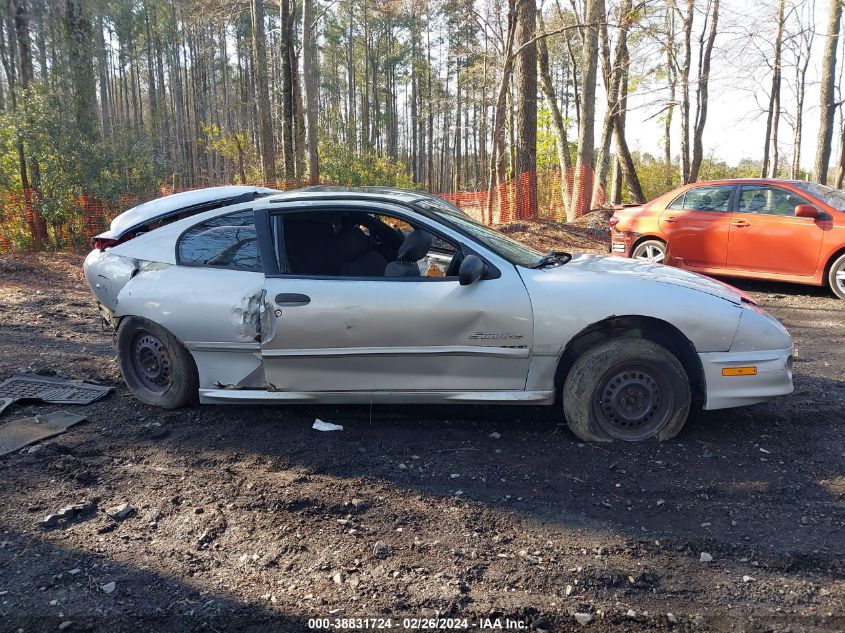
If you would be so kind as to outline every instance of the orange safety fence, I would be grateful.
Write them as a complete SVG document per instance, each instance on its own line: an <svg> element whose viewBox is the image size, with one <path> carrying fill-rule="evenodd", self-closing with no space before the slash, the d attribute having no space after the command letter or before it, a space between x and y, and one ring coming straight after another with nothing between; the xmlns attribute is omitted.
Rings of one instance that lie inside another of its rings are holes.
<svg viewBox="0 0 845 633"><path fill-rule="evenodd" d="M538 219L565 222L568 208L584 210L605 204L605 193L599 189L592 196L593 178L592 169L586 168L581 179L576 179L574 170L569 170L565 184L558 169L523 173L518 178L508 180L487 191L472 191L437 194L478 221L491 225ZM71 211L59 221L40 222L34 210L38 206L31 191L21 192L12 191L0 192L0 252L33 249L38 240L55 249L73 249L87 246L92 237L106 230L113 218L129 208L158 197L192 189L163 186L156 191L144 195L125 193L113 199L97 199L87 194L81 195L70 205ZM251 183L287 191L305 186L301 181L278 181L274 183Z"/></svg>

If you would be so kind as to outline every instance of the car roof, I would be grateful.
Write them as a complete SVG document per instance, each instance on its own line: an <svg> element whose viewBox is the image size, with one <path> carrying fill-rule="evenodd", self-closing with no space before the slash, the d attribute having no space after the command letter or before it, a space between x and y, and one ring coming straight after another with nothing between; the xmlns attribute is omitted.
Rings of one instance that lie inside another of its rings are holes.
<svg viewBox="0 0 845 633"><path fill-rule="evenodd" d="M251 193L271 194L279 190L262 187L242 185L211 187L182 192L161 197L131 208L114 218L110 225L110 233L116 237L135 227L145 224L159 218L193 207L234 198Z"/></svg>
<svg viewBox="0 0 845 633"><path fill-rule="evenodd" d="M441 199L436 196L427 192L397 188L372 186L362 187L347 187L339 185L316 185L282 192L268 197L263 201L269 203L286 201L292 199L351 199L363 200L372 199L383 199L387 197L402 202L413 202L426 199Z"/></svg>
<svg viewBox="0 0 845 633"><path fill-rule="evenodd" d="M689 183L682 187L689 188L698 186L715 185L722 185L745 184L753 183L760 184L771 184L775 185L782 184L787 184L796 185L807 181L796 179L768 178L752 177L747 177L743 178L718 179Z"/></svg>

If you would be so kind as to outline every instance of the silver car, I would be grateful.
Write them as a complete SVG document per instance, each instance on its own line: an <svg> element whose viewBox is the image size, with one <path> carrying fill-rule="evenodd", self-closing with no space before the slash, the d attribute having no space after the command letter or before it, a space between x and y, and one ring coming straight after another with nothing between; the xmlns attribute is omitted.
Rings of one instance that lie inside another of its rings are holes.
<svg viewBox="0 0 845 633"><path fill-rule="evenodd" d="M174 409L198 400L203 403L436 403L561 404L570 429L587 441L669 439L680 431L692 406L715 409L747 405L792 391L792 340L785 328L742 292L715 280L658 264L587 255L535 251L472 219L440 198L403 190L320 188L283 193L248 187L223 187L168 196L118 215L84 262L86 278L106 319L115 328L120 366L129 390L145 403Z"/></svg>

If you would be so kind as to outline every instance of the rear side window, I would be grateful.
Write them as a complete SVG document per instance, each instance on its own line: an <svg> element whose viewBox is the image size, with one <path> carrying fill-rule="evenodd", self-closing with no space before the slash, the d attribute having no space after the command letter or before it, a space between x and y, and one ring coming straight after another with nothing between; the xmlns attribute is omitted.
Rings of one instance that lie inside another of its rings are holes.
<svg viewBox="0 0 845 633"><path fill-rule="evenodd" d="M263 268L259 251L253 210L250 209L216 217L196 225L184 232L180 238L177 249L177 260L180 265L203 266L262 272Z"/></svg>
<svg viewBox="0 0 845 633"><path fill-rule="evenodd" d="M729 185L723 186L707 186L690 189L673 201L667 208L677 210L710 211L727 212L729 208L729 204L733 186Z"/></svg>
<svg viewBox="0 0 845 633"><path fill-rule="evenodd" d="M755 185L749 186L744 184L741 188L738 208L739 212L793 216L796 206L810 203L805 199L790 191L776 187Z"/></svg>

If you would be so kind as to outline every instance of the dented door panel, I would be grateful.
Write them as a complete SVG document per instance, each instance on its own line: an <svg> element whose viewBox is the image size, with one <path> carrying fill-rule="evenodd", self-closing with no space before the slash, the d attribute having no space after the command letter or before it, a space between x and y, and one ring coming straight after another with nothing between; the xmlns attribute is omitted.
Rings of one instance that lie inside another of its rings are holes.
<svg viewBox="0 0 845 633"><path fill-rule="evenodd" d="M267 319L272 323L262 344L268 388L284 391L495 390L524 390L534 329L531 306L524 286L512 266L497 279L484 280L462 287L457 280L434 279L422 280L369 280L281 277L266 279ZM279 305L275 300L280 293L307 295L309 303L300 305Z"/></svg>

